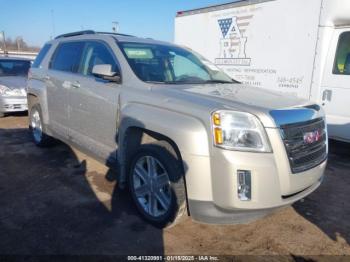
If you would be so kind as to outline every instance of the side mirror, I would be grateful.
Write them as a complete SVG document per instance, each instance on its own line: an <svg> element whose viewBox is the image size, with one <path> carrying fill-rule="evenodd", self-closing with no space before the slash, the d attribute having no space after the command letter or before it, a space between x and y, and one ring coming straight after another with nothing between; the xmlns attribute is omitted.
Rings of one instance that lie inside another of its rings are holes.
<svg viewBox="0 0 350 262"><path fill-rule="evenodd" d="M92 74L97 77L110 81L120 83L121 79L120 75L116 72L113 72L112 69L112 65L108 64L100 64L98 65L94 65L92 70Z"/></svg>

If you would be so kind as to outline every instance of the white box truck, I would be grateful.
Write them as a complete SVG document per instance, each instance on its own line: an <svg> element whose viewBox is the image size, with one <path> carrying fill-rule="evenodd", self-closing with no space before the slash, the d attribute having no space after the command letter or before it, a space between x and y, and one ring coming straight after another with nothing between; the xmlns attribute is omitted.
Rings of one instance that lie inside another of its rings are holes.
<svg viewBox="0 0 350 262"><path fill-rule="evenodd" d="M207 58L223 69L233 78L244 83L257 87L266 88L315 101L324 107L326 112L330 138L350 142L350 0L246 0L193 10L178 12L175 21L175 42L193 49Z"/></svg>

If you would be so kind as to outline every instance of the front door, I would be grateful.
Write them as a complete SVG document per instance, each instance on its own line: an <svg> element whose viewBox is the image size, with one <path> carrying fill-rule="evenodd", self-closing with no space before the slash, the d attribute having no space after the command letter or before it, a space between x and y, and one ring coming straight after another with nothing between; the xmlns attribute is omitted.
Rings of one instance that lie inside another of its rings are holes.
<svg viewBox="0 0 350 262"><path fill-rule="evenodd" d="M322 106L324 107L327 117L328 128L330 137L336 139L346 141L350 141L350 28L344 28L340 29L336 29L333 38L330 50L328 56L323 79L322 84L320 101L322 101Z"/></svg>
<svg viewBox="0 0 350 262"><path fill-rule="evenodd" d="M79 73L75 79L74 88L70 90L69 105L70 105L69 120L70 125L69 130L70 138L74 142L103 159L115 158L115 154L117 146L116 140L117 124L118 97L121 90L121 84L111 82L92 76L92 70L93 66L99 64L111 64L114 71L119 70L117 60L106 43L97 41L86 41L80 65Z"/></svg>

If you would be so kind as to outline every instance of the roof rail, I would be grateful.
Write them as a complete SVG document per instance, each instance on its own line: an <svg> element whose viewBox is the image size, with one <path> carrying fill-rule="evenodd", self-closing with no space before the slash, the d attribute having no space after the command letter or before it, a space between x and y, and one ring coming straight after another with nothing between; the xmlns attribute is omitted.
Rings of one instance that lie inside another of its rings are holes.
<svg viewBox="0 0 350 262"><path fill-rule="evenodd" d="M134 37L136 36L125 34L120 33L108 32L96 32L94 33L101 34L107 34L114 35L125 36L130 37Z"/></svg>
<svg viewBox="0 0 350 262"><path fill-rule="evenodd" d="M106 34L115 35L131 37L135 37L136 36L126 34L110 32L96 32L92 30L83 30L85 31L80 31L68 33L60 35L58 35L55 39L67 37L82 35L89 34Z"/></svg>
<svg viewBox="0 0 350 262"><path fill-rule="evenodd" d="M95 34L96 32L92 30L83 30L85 31L80 31L69 33L64 34L60 35L59 34L56 38L55 36L55 39L67 37L82 35L89 34Z"/></svg>

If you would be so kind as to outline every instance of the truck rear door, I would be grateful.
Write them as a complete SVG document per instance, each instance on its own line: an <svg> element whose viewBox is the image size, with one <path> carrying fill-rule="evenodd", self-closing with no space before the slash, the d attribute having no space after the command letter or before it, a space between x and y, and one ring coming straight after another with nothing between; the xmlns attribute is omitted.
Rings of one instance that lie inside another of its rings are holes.
<svg viewBox="0 0 350 262"><path fill-rule="evenodd" d="M338 140L350 141L350 28L339 28L335 30L329 51L324 74L321 88L320 99L327 115L327 119L329 134L330 137Z"/></svg>

